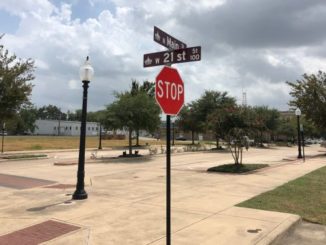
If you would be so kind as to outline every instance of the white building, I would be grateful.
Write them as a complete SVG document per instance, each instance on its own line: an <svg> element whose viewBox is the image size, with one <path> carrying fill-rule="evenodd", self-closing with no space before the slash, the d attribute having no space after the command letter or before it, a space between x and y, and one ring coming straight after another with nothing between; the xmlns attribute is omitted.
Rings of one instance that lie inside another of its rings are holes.
<svg viewBox="0 0 326 245"><path fill-rule="evenodd" d="M50 135L71 136L76 136L80 135L80 132L81 122L77 121L73 121L51 120L36 120L35 124L36 128L33 134L38 135ZM99 123L95 122L87 122L86 125L86 135L89 136L95 136L99 134Z"/></svg>

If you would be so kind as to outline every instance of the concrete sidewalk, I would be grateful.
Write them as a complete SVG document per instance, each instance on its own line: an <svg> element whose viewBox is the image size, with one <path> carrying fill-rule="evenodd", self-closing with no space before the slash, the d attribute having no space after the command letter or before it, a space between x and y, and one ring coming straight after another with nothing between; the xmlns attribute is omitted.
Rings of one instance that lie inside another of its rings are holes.
<svg viewBox="0 0 326 245"><path fill-rule="evenodd" d="M154 156L143 162L137 161L106 162L86 164L85 188L89 196L88 200L78 201L70 201L76 180L77 166L54 166L54 156L65 158L73 157L76 152L50 153L50 158L41 160L12 162L1 162L0 169L2 174L28 177L57 182L50 188L38 187L17 189L0 186L0 236L52 219L82 228L59 236L46 243L50 244L165 244L165 158ZM296 148L252 149L244 153L244 163L269 163L270 167L251 174L236 175L207 173L205 170L209 167L232 162L232 156L227 153L205 153L173 154L172 161L172 244L196 245L201 244L268 244L299 221L300 217L289 214L234 207L236 204L276 187L325 165L325 157L307 158L305 163L295 160ZM320 154L321 148L314 146L306 149L306 154L311 156ZM295 161L281 160L285 158ZM60 186L55 184L65 184Z"/></svg>

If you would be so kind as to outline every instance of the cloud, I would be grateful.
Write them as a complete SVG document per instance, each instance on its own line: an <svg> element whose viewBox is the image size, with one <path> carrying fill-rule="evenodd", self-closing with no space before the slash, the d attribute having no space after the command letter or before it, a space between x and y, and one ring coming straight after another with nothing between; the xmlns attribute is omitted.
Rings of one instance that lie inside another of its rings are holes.
<svg viewBox="0 0 326 245"><path fill-rule="evenodd" d="M241 102L242 91L246 91L249 105L271 105L277 108L286 109L289 96L285 80L293 81L300 78L303 73L326 69L326 35L322 30L326 21L326 3L322 0L285 1L281 0L200 0L196 1L148 0L140 1L116 0L68 1L59 2L45 0L25 1L12 0L0 2L0 9L20 19L18 29L9 33L1 40L8 49L23 58L32 57L36 62L37 69L32 101L39 106L53 104L65 109L73 110L81 107L81 84L79 80L79 68L88 54L95 71L95 75L89 89L89 110L101 109L114 100L113 92L130 89L131 79L153 81L161 68L157 67L143 69L143 53L157 52L166 49L153 41L153 25L157 26L191 46L202 45L202 60L197 62L173 65L178 68L185 83L187 103L197 98L207 89L227 91Z"/></svg>

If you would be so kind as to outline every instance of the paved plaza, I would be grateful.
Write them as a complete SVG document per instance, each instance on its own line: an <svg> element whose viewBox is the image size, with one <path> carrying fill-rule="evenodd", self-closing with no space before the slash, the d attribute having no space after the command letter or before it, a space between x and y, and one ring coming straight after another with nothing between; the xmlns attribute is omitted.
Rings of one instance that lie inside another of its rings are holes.
<svg viewBox="0 0 326 245"><path fill-rule="evenodd" d="M49 244L111 244L154 245L165 244L165 154L148 155L148 150L140 150L145 158L120 160L110 158L123 152L106 149L97 153L98 160L90 160L92 151L87 151L86 155L87 161L86 165L85 188L88 194L88 199L80 201L71 200L71 195L75 189L77 165L71 164L77 161L78 151L48 152L48 159L16 161L0 160L0 242L26 236L34 237L35 244L42 242ZM227 174L207 173L206 168L232 162L231 154L220 152L203 152L173 153L172 158L172 244L197 245L214 244L269 244L301 220L297 215L235 207L239 203L326 165L325 157L321 156L324 149L316 145L305 148L307 157L305 162L296 159L297 149L293 147L262 149L251 148L248 152L244 152L244 163L268 163L270 167L248 174L235 175ZM47 238L41 237L40 230L47 234ZM53 163L70 163L56 165Z"/></svg>

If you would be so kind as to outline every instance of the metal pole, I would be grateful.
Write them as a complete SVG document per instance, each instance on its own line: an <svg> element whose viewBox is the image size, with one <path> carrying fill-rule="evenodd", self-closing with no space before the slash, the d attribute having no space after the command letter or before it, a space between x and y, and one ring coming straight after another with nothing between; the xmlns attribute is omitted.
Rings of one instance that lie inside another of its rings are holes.
<svg viewBox="0 0 326 245"><path fill-rule="evenodd" d="M300 129L300 116L297 116L297 125L298 141L298 157L296 158L302 158L301 149Z"/></svg>
<svg viewBox="0 0 326 245"><path fill-rule="evenodd" d="M167 232L166 239L166 244L169 245L171 244L171 156L170 147L171 141L170 137L171 135L170 128L171 130L170 123L170 115L167 115L166 118L166 234Z"/></svg>
<svg viewBox="0 0 326 245"><path fill-rule="evenodd" d="M101 124L100 122L99 131L99 145L98 149L101 150L102 148L102 143L101 145L102 139L102 137L101 130L102 132L101 128Z"/></svg>
<svg viewBox="0 0 326 245"><path fill-rule="evenodd" d="M175 143L175 124L176 123L172 122L172 144L174 147Z"/></svg>
<svg viewBox="0 0 326 245"><path fill-rule="evenodd" d="M89 85L89 81L83 81L83 98L82 111L81 128L80 139L79 158L78 165L76 190L74 193L72 199L77 200L87 199L88 195L84 189L84 180L85 172L84 168L85 162L85 148L86 128L87 106L87 92Z"/></svg>
<svg viewBox="0 0 326 245"><path fill-rule="evenodd" d="M301 133L302 147L303 159L305 162L305 148L304 133L303 126L301 123L300 128Z"/></svg>
<svg viewBox="0 0 326 245"><path fill-rule="evenodd" d="M3 123L2 132L2 146L1 153L5 152L4 151L4 137L5 127L5 123Z"/></svg>
<svg viewBox="0 0 326 245"><path fill-rule="evenodd" d="M58 136L60 136L60 135L61 131L60 133L61 123L61 110L59 114L58 128Z"/></svg>

